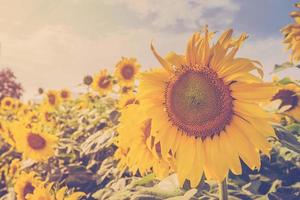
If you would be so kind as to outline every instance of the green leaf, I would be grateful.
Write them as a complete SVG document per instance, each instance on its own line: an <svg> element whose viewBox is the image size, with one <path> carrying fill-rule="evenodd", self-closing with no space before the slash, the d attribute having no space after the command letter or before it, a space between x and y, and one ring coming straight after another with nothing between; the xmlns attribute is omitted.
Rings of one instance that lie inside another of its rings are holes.
<svg viewBox="0 0 300 200"><path fill-rule="evenodd" d="M296 137L290 132L282 127L277 126L277 128L275 128L275 132L278 138L282 145L295 152L300 153L300 143Z"/></svg>

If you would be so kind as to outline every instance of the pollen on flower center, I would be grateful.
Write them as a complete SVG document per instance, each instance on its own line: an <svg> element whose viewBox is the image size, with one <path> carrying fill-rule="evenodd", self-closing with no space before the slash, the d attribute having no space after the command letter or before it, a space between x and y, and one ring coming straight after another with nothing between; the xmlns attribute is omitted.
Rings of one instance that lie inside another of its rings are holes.
<svg viewBox="0 0 300 200"><path fill-rule="evenodd" d="M280 108L284 106L290 105L291 107L287 110L291 110L298 105L299 101L299 100L295 92L290 90L284 89L281 90L273 96L272 100L281 100Z"/></svg>
<svg viewBox="0 0 300 200"><path fill-rule="evenodd" d="M28 143L31 148L35 150L39 150L43 149L46 145L46 140L42 137L39 135L34 133L30 133L27 138Z"/></svg>
<svg viewBox="0 0 300 200"><path fill-rule="evenodd" d="M124 78L128 80L129 80L133 77L134 73L134 71L133 66L129 65L125 65L121 70L121 73Z"/></svg>
<svg viewBox="0 0 300 200"><path fill-rule="evenodd" d="M190 136L205 138L209 136L213 136L220 133L230 121L232 117L232 98L228 87L222 80L218 78L216 73L206 67L198 70L190 69L182 72L174 77L168 84L166 92L166 109L169 117L173 123L175 125L186 134Z"/></svg>

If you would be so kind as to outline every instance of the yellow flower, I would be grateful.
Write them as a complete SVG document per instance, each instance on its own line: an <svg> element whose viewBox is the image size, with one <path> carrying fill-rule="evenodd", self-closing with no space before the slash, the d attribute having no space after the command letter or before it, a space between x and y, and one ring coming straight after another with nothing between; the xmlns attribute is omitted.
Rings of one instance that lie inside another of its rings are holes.
<svg viewBox="0 0 300 200"><path fill-rule="evenodd" d="M56 199L59 200L78 200L82 197L86 195L85 194L84 192L75 192L73 193L68 195L66 194L68 189L67 187L64 187L62 188L56 192Z"/></svg>
<svg viewBox="0 0 300 200"><path fill-rule="evenodd" d="M37 108L38 118L39 122L46 125L54 126L55 124L55 115L52 109L48 109L50 108L46 105L44 104L42 104Z"/></svg>
<svg viewBox="0 0 300 200"><path fill-rule="evenodd" d="M17 196L17 200L27 200L27 196L30 194L33 194L35 190L42 182L37 178L36 178L34 173L32 172L28 173L22 172L18 177L15 183L14 190L15 191Z"/></svg>
<svg viewBox="0 0 300 200"><path fill-rule="evenodd" d="M1 109L2 109L6 111L13 110L15 107L15 99L11 97L5 97L0 101Z"/></svg>
<svg viewBox="0 0 300 200"><path fill-rule="evenodd" d="M120 125L118 128L118 135L116 144L119 148L115 155L116 159L120 160L118 168L122 170L127 166L134 175L138 170L142 175L146 175L149 172L153 171L156 176L161 179L167 176L171 170L171 164L169 164L169 159L167 162L162 159L159 144L154 145L153 140L150 136L151 128L151 120L147 118L144 113L138 111L139 107L139 106L132 104L126 108L122 111L122 115L120 119ZM138 112L139 116L134 114Z"/></svg>
<svg viewBox="0 0 300 200"><path fill-rule="evenodd" d="M237 39L232 38L233 31L229 30L223 33L215 44L211 45L210 40L214 35L205 28L204 33L195 33L189 41L185 55L178 55L171 51L164 59L157 53L152 45L150 49L163 67L141 74L138 94L139 105L151 120L151 137L155 138L154 145L160 144L162 159L172 155L175 160L175 168L181 185L187 178L193 187L197 186L204 172L207 179L221 181L227 176L229 169L235 174L242 174L240 158L252 169L260 169L260 151L268 155L271 148L266 139L267 136L274 136L274 131L268 122L272 117L258 105L260 101L266 101L272 97L276 91L272 84L266 84L262 83L263 72L259 63L248 58L234 58L237 51L247 37L244 33ZM139 112L132 112L122 117L140 116ZM134 121L130 121L128 126L137 125ZM257 71L259 76L253 74L252 71Z"/></svg>
<svg viewBox="0 0 300 200"><path fill-rule="evenodd" d="M71 96L71 92L67 89L62 89L59 93L60 97L63 101L67 101L70 100Z"/></svg>
<svg viewBox="0 0 300 200"><path fill-rule="evenodd" d="M279 110L284 109L284 113L293 117L297 119L298 120L300 120L300 87L295 84L288 84L288 85L281 86L283 87L272 97L272 101L280 100L279 109L278 107Z"/></svg>
<svg viewBox="0 0 300 200"><path fill-rule="evenodd" d="M13 132L17 131L16 130L16 122L15 122L4 121L0 122L0 135L5 141L6 142L12 146L15 146L15 140Z"/></svg>
<svg viewBox="0 0 300 200"><path fill-rule="evenodd" d="M115 75L117 78L121 86L130 86L134 84L135 78L139 70L140 66L140 65L135 58L128 58L122 57L121 61L118 62L116 66Z"/></svg>
<svg viewBox="0 0 300 200"><path fill-rule="evenodd" d="M26 198L28 200L56 200L49 190L48 189L43 186L45 185L40 185L36 187L33 193L27 195ZM56 199L59 200L61 199ZM63 200L62 198L61 200Z"/></svg>
<svg viewBox="0 0 300 200"><path fill-rule="evenodd" d="M122 94L119 101L118 106L120 109L124 108L131 104L137 104L139 103L137 99L136 100L136 96L133 92L130 92Z"/></svg>
<svg viewBox="0 0 300 200"><path fill-rule="evenodd" d="M100 71L100 73L96 75L95 76L93 79L92 88L96 91L98 91L100 95L105 95L109 92L111 91L112 87L112 81L108 74L107 69Z"/></svg>
<svg viewBox="0 0 300 200"><path fill-rule="evenodd" d="M14 132L14 137L16 141L16 144L17 150L23 154L24 158L29 158L38 161L45 161L47 160L54 155L55 149L57 142L58 138L57 137L53 135L48 133L44 133L42 129L39 125L34 125L30 127L25 127L24 125L20 124L19 125L16 132Z"/></svg>
<svg viewBox="0 0 300 200"><path fill-rule="evenodd" d="M292 53L291 54L291 61L293 61L298 62L300 59L300 36L300 12L298 11L294 11L290 13L290 16L294 18L295 22L284 27L281 31L285 38L283 42L286 44L287 49L291 49ZM294 5L298 8L300 8L300 4L298 3Z"/></svg>
<svg viewBox="0 0 300 200"><path fill-rule="evenodd" d="M8 175L11 179L12 178L15 177L18 173L18 172L20 169L21 165L21 161L19 159L15 159L13 160L12 160L9 166Z"/></svg>
<svg viewBox="0 0 300 200"><path fill-rule="evenodd" d="M49 108L53 108L57 107L60 103L61 99L59 94L58 92L53 90L49 90L46 94L45 98L45 102L47 106L48 104Z"/></svg>

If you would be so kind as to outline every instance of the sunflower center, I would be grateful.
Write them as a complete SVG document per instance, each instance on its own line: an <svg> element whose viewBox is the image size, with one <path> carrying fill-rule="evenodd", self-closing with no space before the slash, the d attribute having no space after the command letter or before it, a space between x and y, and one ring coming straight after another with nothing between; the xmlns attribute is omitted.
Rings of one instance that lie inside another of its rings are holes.
<svg viewBox="0 0 300 200"><path fill-rule="evenodd" d="M46 140L38 134L32 133L30 133L27 138L28 143L31 148L35 150L39 150L43 149L46 145Z"/></svg>
<svg viewBox="0 0 300 200"><path fill-rule="evenodd" d="M11 102L9 101L7 101L5 102L6 106L10 106L11 104Z"/></svg>
<svg viewBox="0 0 300 200"><path fill-rule="evenodd" d="M110 84L110 79L109 81L108 77L104 77L100 78L98 82L98 86L101 88L107 88Z"/></svg>
<svg viewBox="0 0 300 200"><path fill-rule="evenodd" d="M299 100L296 93L295 92L290 90L283 89L281 90L273 96L272 100L281 100L281 103L279 108L290 105L291 107L287 110L291 110L298 105L299 101Z"/></svg>
<svg viewBox="0 0 300 200"><path fill-rule="evenodd" d="M129 80L133 77L134 73L134 70L132 66L130 65L126 65L122 68L121 73L124 78L125 79Z"/></svg>
<svg viewBox="0 0 300 200"><path fill-rule="evenodd" d="M232 99L229 88L228 86L224 84L223 80L218 78L216 73L208 68L205 67L198 70L189 70L185 71L173 78L173 80L167 85L166 100L166 108L168 115L173 123L176 126L189 136L200 137L204 139L209 136L213 136L220 133L230 121L232 117Z"/></svg>
<svg viewBox="0 0 300 200"><path fill-rule="evenodd" d="M55 95L51 94L48 95L48 100L51 105L55 105L56 101L56 99Z"/></svg>
<svg viewBox="0 0 300 200"><path fill-rule="evenodd" d="M23 196L25 200L27 194L32 194L33 193L35 188L34 187L30 182L27 182L23 190L23 195L25 196Z"/></svg>
<svg viewBox="0 0 300 200"><path fill-rule="evenodd" d="M61 93L61 97L64 99L68 98L69 97L69 93L66 91L62 91Z"/></svg>

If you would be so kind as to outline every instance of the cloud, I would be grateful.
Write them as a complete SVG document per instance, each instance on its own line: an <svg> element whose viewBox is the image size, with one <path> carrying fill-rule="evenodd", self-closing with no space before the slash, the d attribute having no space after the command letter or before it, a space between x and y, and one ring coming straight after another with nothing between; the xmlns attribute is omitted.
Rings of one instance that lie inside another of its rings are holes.
<svg viewBox="0 0 300 200"><path fill-rule="evenodd" d="M162 29L164 28L173 27L177 25L180 25L182 29L186 28L187 29L199 30L199 28L205 24L210 23L216 24L224 26L229 25L233 20L234 12L238 10L239 8L238 4L234 3L233 0L221 0L199 1L193 0L185 1L163 0L165 1L155 0L146 0L142 1L136 0L111 0L105 3L116 5L122 4L133 12L137 13L139 17L149 22L149 26Z"/></svg>

